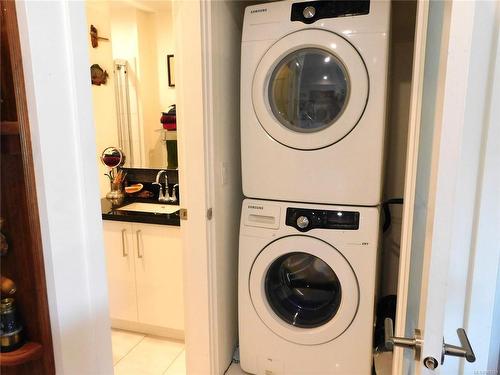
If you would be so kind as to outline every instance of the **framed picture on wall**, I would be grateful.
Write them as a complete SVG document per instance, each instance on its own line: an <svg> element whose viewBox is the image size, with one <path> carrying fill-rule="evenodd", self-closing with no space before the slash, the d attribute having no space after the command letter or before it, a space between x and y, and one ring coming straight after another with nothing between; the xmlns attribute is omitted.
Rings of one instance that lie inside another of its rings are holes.
<svg viewBox="0 0 500 375"><path fill-rule="evenodd" d="M167 55L167 59L168 79L168 83L169 87L175 87L175 64L174 55Z"/></svg>

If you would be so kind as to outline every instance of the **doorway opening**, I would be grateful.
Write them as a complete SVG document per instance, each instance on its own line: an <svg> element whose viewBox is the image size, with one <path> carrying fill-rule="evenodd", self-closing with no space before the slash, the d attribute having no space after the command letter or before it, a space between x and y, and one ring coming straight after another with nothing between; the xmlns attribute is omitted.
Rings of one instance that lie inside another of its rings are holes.
<svg viewBox="0 0 500 375"><path fill-rule="evenodd" d="M179 211L182 197L178 173L175 67L175 31L172 1L98 1L88 0L85 4L89 34L88 44L92 81L92 93L97 152L96 159L98 167L106 261L114 370L116 374L133 372L167 374L185 374L183 259Z"/></svg>

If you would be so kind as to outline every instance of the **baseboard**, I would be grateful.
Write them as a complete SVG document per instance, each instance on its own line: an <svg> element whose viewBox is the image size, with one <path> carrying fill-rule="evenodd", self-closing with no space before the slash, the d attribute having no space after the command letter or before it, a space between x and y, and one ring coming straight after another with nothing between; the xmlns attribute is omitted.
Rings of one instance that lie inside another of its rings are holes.
<svg viewBox="0 0 500 375"><path fill-rule="evenodd" d="M135 322L118 319L111 319L111 324L112 328L120 329L152 335L184 341L185 336L184 334L184 330L179 330L162 327Z"/></svg>

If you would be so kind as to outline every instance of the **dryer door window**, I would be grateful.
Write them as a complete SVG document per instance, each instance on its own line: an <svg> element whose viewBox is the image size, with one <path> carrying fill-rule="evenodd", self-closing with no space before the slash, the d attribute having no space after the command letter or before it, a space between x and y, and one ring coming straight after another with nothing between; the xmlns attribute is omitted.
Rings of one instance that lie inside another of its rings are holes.
<svg viewBox="0 0 500 375"><path fill-rule="evenodd" d="M266 296L270 305L275 313L288 323L295 326L305 328L311 328L320 326L331 320L336 314L340 306L341 300L341 284L336 274L328 264L316 256L302 252L295 252L281 256L272 263L267 273L265 283Z"/></svg>
<svg viewBox="0 0 500 375"><path fill-rule="evenodd" d="M254 308L264 324L277 335L289 341L304 345L316 345L328 342L338 337L349 328L357 313L359 301L359 290L357 278L351 266L341 252L331 245L320 239L305 235L293 235L277 239L265 247L256 258L251 269L249 279L249 292Z"/></svg>
<svg viewBox="0 0 500 375"><path fill-rule="evenodd" d="M269 89L269 101L272 112L281 124L294 131L301 132L316 132L333 125L343 112L347 105L349 94L349 80L346 68L339 59L327 51L316 48L307 48L292 52L278 64L270 78Z"/></svg>
<svg viewBox="0 0 500 375"><path fill-rule="evenodd" d="M362 116L368 101L369 87L368 72L361 56L349 41L330 31L314 29L296 31L287 35L275 43L265 52L256 69L252 85L252 100L257 120L264 131L277 142L287 147L302 150L315 150L330 146L344 138L356 127Z"/></svg>

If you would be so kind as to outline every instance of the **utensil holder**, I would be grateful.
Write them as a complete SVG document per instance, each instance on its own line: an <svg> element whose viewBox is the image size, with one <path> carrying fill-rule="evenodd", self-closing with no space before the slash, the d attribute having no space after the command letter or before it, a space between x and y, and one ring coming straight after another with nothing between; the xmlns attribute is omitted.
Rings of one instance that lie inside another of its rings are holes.
<svg viewBox="0 0 500 375"><path fill-rule="evenodd" d="M110 201L113 206L117 206L122 204L125 197L125 195L123 191L123 187L121 183L111 183L111 190L106 194L106 198Z"/></svg>

